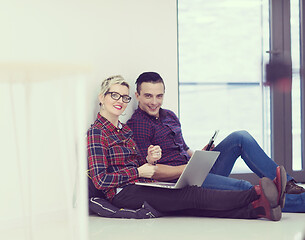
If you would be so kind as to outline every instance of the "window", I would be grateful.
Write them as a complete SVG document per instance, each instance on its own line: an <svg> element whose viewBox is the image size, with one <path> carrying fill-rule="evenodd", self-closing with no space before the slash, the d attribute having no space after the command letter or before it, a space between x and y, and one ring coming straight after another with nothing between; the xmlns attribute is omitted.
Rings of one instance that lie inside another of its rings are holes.
<svg viewBox="0 0 305 240"><path fill-rule="evenodd" d="M301 142L301 91L300 72L300 26L299 5L299 1L294 0L290 2L291 6L290 9L291 15L290 19L291 27L291 47L292 69L292 138L293 149L292 154L292 166L293 170L297 171L302 169L302 165Z"/></svg>
<svg viewBox="0 0 305 240"><path fill-rule="evenodd" d="M264 76L264 66L269 60L269 55L265 52L269 47L269 39L268 10L265 6L267 1L256 0L250 1L231 0L227 1L196 1L178 0L179 80L180 102L180 118L182 125L183 133L187 143L191 148L200 149L206 144L215 130L220 129L219 135L216 144L230 133L237 130L246 130L251 133L268 154L270 153L269 102L268 90L264 88L262 84ZM249 168L239 159L232 172L241 173L250 172Z"/></svg>
<svg viewBox="0 0 305 240"><path fill-rule="evenodd" d="M303 1L251 0L246 1L234 0L205 1L201 0L196 1L178 0L178 6L179 85L180 109L180 119L182 124L184 137L191 148L200 149L205 145L215 129L220 129L218 141L224 138L233 131L243 129L250 132L269 156L279 164L284 165L287 171L298 181L305 181L304 158L301 153L304 146L304 123L305 99L304 80L299 70L304 68L304 35L305 27L303 23L305 7ZM292 91L287 93L279 91L272 87L268 88L264 87L263 82L265 78L265 66L270 60L283 59L292 63ZM248 168L242 161L238 160L233 170L236 177L256 181Z"/></svg>

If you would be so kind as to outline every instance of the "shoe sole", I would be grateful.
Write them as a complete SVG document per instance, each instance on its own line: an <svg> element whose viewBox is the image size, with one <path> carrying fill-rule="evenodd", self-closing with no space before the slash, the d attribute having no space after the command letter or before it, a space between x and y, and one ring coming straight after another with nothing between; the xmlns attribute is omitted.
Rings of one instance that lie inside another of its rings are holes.
<svg viewBox="0 0 305 240"><path fill-rule="evenodd" d="M273 181L268 178L265 177L261 179L261 183L262 191L265 197L268 201L270 206L270 220L277 221L281 220L282 214L280 205L278 205L278 196L279 194L276 186Z"/></svg>
<svg viewBox="0 0 305 240"><path fill-rule="evenodd" d="M280 171L281 187L281 192L279 192L279 206L280 204L281 208L283 208L285 204L285 190L287 182L287 176L285 168L282 166L280 166Z"/></svg>

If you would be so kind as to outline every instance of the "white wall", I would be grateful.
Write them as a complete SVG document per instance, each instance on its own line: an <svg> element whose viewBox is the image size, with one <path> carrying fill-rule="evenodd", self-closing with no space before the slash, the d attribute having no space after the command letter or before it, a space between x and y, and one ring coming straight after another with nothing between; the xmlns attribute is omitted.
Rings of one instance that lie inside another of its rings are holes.
<svg viewBox="0 0 305 240"><path fill-rule="evenodd" d="M114 74L122 74L131 84L134 88L134 83L139 74L145 71L156 71L162 76L166 84L165 107L173 110L178 114L178 91L177 48L177 31L176 0L117 0L113 1L105 1L101 8L94 9L101 20L98 24L94 20L90 23L93 30L93 41L96 43L92 50L92 59L97 71L97 76L102 76L99 80ZM130 116L131 108L127 110L127 115L123 120ZM132 101L130 105L135 105ZM95 32L99 29L98 33Z"/></svg>
<svg viewBox="0 0 305 240"><path fill-rule="evenodd" d="M0 27L2 31L0 50L0 61L25 62L70 63L92 65L97 82L106 77L113 74L121 74L133 84L138 75L144 71L158 71L166 82L165 107L171 108L177 113L178 109L177 72L177 37L176 0L82 0L78 1L60 0L46 0L42 1L34 0L19 1L15 0L2 2L0 10ZM96 82L93 87L97 87Z"/></svg>
<svg viewBox="0 0 305 240"><path fill-rule="evenodd" d="M87 128L95 118L97 107L96 97L101 80L113 74L122 74L132 85L139 74L145 71L157 71L164 78L166 85L165 107L178 112L177 43L176 0L82 0L78 1L62 0L11 0L1 2L0 15L1 43L0 48L0 89L1 95L0 108L1 154L0 195L0 239L8 239L13 236L17 239L40 239L44 234L46 239L76 239L77 227L80 223L83 212L79 205L72 205L74 196L81 198L83 182L77 183L79 176L75 177L76 172L83 173L85 161L80 144ZM125 118L131 113L131 107ZM81 211L75 215L74 210ZM77 203L82 205L81 199Z"/></svg>

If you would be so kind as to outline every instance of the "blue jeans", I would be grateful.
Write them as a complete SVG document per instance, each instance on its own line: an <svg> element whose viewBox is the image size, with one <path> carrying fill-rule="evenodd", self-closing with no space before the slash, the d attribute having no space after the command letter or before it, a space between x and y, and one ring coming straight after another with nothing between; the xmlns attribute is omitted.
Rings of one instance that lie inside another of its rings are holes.
<svg viewBox="0 0 305 240"><path fill-rule="evenodd" d="M202 186L206 188L228 190L246 190L253 187L249 181L233 179L228 177L230 174L235 163L239 156L243 159L247 166L260 178L267 177L273 180L276 175L276 168L278 165L270 158L266 154L251 135L246 131L237 131L232 133L214 148L215 151L221 152L218 158ZM296 195L290 194L286 194L286 199L285 206L283 210L285 212L305 212L305 193ZM287 182L293 178L287 174Z"/></svg>

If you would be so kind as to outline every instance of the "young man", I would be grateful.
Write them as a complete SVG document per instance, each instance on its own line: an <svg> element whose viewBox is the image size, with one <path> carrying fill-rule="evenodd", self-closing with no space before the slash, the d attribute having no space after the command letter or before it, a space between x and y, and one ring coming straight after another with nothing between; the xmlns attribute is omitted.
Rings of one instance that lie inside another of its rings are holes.
<svg viewBox="0 0 305 240"><path fill-rule="evenodd" d="M193 152L187 145L184 140L182 134L180 121L172 111L161 108L165 91L165 86L163 80L159 74L154 72L144 72L138 78L136 82L136 97L138 101L138 108L127 123L134 133L134 138L143 156L145 156L147 149L150 145L159 145L162 150L162 157L157 163L158 168L154 175L154 179L162 181L175 181L180 175ZM269 158L249 133L245 131L238 131L232 133L228 136L212 150L219 151L220 154L212 169L201 187L217 189L240 190L248 189L253 187L249 182L228 177L239 155L243 159L250 169L259 177L267 177L271 179L275 178L277 165L273 160ZM295 184L294 180L291 176L287 175L286 198L286 203L283 211L290 212L305 212L305 189Z"/></svg>

